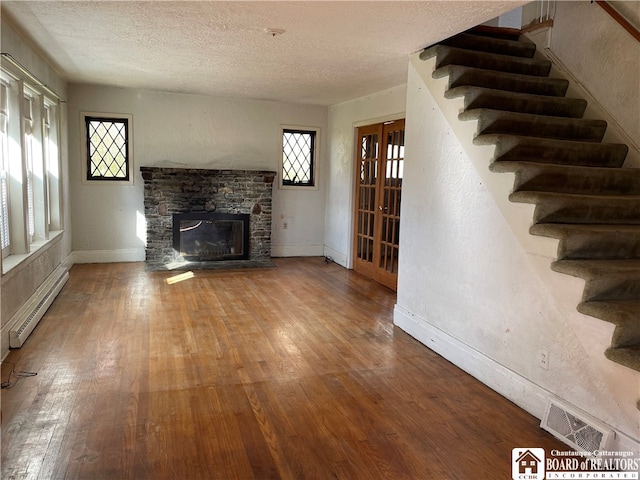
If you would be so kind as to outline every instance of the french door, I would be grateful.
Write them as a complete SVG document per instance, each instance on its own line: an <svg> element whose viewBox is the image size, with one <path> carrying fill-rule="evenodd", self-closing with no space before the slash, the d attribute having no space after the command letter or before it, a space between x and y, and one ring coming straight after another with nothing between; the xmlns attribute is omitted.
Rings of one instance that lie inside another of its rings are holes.
<svg viewBox="0 0 640 480"><path fill-rule="evenodd" d="M357 163L355 194L354 269L363 274L394 290L397 285L400 217L400 207L404 157L404 119L367 126L358 128Z"/></svg>

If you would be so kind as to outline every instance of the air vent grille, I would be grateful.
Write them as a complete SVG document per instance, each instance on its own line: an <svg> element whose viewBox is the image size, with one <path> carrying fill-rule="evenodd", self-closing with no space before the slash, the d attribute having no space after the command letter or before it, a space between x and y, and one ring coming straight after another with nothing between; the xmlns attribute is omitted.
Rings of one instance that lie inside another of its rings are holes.
<svg viewBox="0 0 640 480"><path fill-rule="evenodd" d="M557 438L575 449L581 451L592 452L596 450L606 450L609 440L613 434L613 430L588 417L589 416L572 408L555 399L550 399L544 416L541 423L541 428L549 432Z"/></svg>

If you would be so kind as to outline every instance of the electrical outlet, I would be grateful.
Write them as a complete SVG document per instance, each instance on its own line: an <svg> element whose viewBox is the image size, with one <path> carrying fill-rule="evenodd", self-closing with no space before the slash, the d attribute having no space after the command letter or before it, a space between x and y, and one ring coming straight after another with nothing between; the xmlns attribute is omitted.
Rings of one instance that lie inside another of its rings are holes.
<svg viewBox="0 0 640 480"><path fill-rule="evenodd" d="M538 366L543 369L548 370L549 368L549 353L547 350L543 349L539 349L538 354Z"/></svg>
<svg viewBox="0 0 640 480"><path fill-rule="evenodd" d="M286 221L282 223L282 229L286 229L288 228L288 224Z"/></svg>

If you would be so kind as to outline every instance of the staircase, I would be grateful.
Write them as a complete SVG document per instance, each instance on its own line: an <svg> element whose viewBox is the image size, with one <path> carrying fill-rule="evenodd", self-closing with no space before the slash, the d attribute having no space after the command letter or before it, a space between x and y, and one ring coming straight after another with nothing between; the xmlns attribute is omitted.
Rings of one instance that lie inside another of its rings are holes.
<svg viewBox="0 0 640 480"><path fill-rule="evenodd" d="M515 30L477 27L423 50L420 60L435 59L434 78L449 78L445 98L463 98L465 107L458 117L461 121L476 120L478 127L473 143L477 145L495 145L495 153L489 168L494 172L512 172L516 177L509 201L536 205L530 234L559 239L557 258L550 266L554 271L585 279L582 301L577 307L578 312L612 323L615 327L611 345L604 353L608 359L640 372L640 169L623 167L628 150L626 145L601 142L607 127L606 121L582 118L588 103L583 99L565 97L569 84L568 80L550 77L551 61L537 57L535 44L519 39L519 32Z"/></svg>

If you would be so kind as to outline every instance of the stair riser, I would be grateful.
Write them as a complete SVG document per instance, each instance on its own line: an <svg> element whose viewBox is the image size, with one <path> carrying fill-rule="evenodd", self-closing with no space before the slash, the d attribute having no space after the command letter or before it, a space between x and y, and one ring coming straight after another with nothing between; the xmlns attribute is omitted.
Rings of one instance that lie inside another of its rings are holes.
<svg viewBox="0 0 640 480"><path fill-rule="evenodd" d="M611 346L615 348L629 346L640 345L640 329L635 325L628 327L616 327L612 336ZM640 322L636 322L637 325L640 325Z"/></svg>
<svg viewBox="0 0 640 480"><path fill-rule="evenodd" d="M520 120L511 118L499 119L489 119L479 118L477 134L509 134L543 138L547 138L563 140L572 140L588 142L600 142L602 139L606 130L606 125L598 127L594 127L584 126L576 122L575 124L560 124L550 122L548 117L542 116L536 120Z"/></svg>
<svg viewBox="0 0 640 480"><path fill-rule="evenodd" d="M544 77L516 76L506 73L477 69L469 67L451 65L438 70L434 71L433 77L438 79L449 74L449 80L448 87L453 88L461 86L475 86L511 92L556 97L564 97L568 88L568 81L564 81L560 79L552 79Z"/></svg>
<svg viewBox="0 0 640 480"><path fill-rule="evenodd" d="M546 62L540 64L526 61L519 61L509 58L498 58L497 56L491 59L483 58L482 54L472 52L453 50L438 52L436 59L436 69L448 65L459 65L477 68L482 68L501 72L544 77L548 76L551 68L551 64Z"/></svg>
<svg viewBox="0 0 640 480"><path fill-rule="evenodd" d="M626 146L611 145L605 144L577 143L571 146L555 146L552 141L538 140L538 144L526 143L521 143L520 137L510 138L506 135L503 140L497 140L494 161L525 161L557 164L562 165L612 167L621 167L624 163L627 152ZM482 137L478 137L474 143L479 144L486 144Z"/></svg>
<svg viewBox="0 0 640 480"><path fill-rule="evenodd" d="M637 346L633 346L632 348L624 349L620 349L610 348L605 351L605 356L611 361L627 367L640 372L639 362L638 358L640 353Z"/></svg>
<svg viewBox="0 0 640 480"><path fill-rule="evenodd" d="M552 165L559 165L583 167L620 168L625 161L614 158L590 157L586 156L572 155L571 152L558 152L554 157L551 153L539 152L532 150L521 149L503 154L497 152L498 155L493 161L497 163L502 162L521 161L542 163Z"/></svg>
<svg viewBox="0 0 640 480"><path fill-rule="evenodd" d="M557 223L580 224L601 224L640 225L640 200L630 201L612 201L606 205L584 200L575 204L568 203L561 201L539 203L536 207L534 214L534 223Z"/></svg>
<svg viewBox="0 0 640 480"><path fill-rule="evenodd" d="M637 315L630 314L627 308L615 302L610 304L606 308L596 304L599 302L591 303L587 302L578 305L577 310L581 313L613 323L616 327L612 336L611 346L615 348L640 345L640 323L638 320L639 311Z"/></svg>
<svg viewBox="0 0 640 480"><path fill-rule="evenodd" d="M636 234L634 235L628 234L615 236L607 235L575 235L561 240L558 247L558 259L572 259L576 260L581 259L640 259L640 235Z"/></svg>
<svg viewBox="0 0 640 480"><path fill-rule="evenodd" d="M497 29L494 27L488 27L483 25L479 25L469 30L468 33L480 37L484 37L508 40L517 41L520 39L520 31L516 29L512 29L504 28Z"/></svg>
<svg viewBox="0 0 640 480"><path fill-rule="evenodd" d="M486 91L472 91L473 87L467 87L468 93L464 93L464 104L465 110L480 108L486 108L505 111L539 115L572 118L581 118L586 108L586 102L573 99L553 99L553 97L535 99L524 99L511 96L507 93L503 93L499 91L492 92ZM448 98L454 98L458 95L456 90L466 87L460 87L448 91L444 94Z"/></svg>
<svg viewBox="0 0 640 480"><path fill-rule="evenodd" d="M559 240L557 256L559 260L601 260L640 259L640 226L627 226L615 225L607 226L585 225L535 224L530 227L530 234ZM640 312L640 302L637 308ZM592 304L589 308L595 308Z"/></svg>
<svg viewBox="0 0 640 480"><path fill-rule="evenodd" d="M535 44L528 43L509 40L499 39L463 33L442 42L442 44L454 47L476 51L487 52L497 54L515 56L525 58L533 58L536 48Z"/></svg>
<svg viewBox="0 0 640 480"><path fill-rule="evenodd" d="M640 271L635 278L629 279L623 279L612 277L606 277L589 280L586 283L583 295L583 301L600 301L613 299L620 300L640 298Z"/></svg>
<svg viewBox="0 0 640 480"><path fill-rule="evenodd" d="M640 182L635 179L640 179L639 175L624 175L625 172L620 169L612 169L607 174L595 175L583 175L579 172L564 172L538 173L524 169L516 170L516 176L514 182L514 191L550 191L562 193L581 194L587 195L596 192L602 195L640 195Z"/></svg>

